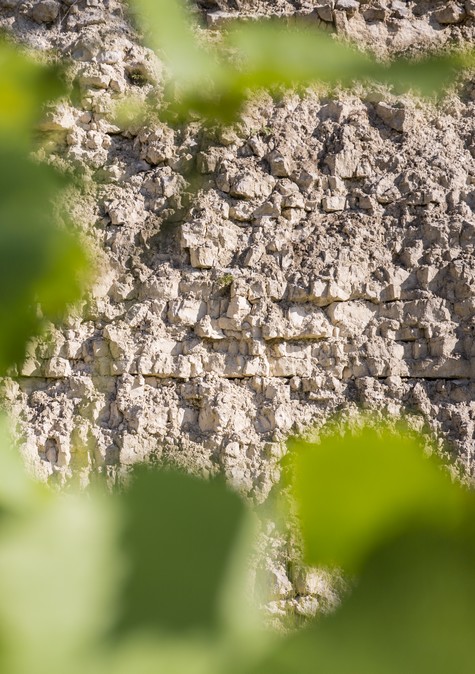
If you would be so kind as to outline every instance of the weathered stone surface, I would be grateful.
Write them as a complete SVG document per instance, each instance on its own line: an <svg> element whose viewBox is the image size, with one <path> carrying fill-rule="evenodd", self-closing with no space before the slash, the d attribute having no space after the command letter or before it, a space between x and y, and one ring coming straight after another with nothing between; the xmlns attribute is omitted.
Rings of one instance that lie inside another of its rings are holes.
<svg viewBox="0 0 475 674"><path fill-rule="evenodd" d="M60 4L55 0L41 0L35 3L31 9L31 18L38 23L49 23L55 21L59 14Z"/></svg>
<svg viewBox="0 0 475 674"><path fill-rule="evenodd" d="M9 9L13 9L19 4L21 0L0 0L0 8Z"/></svg>
<svg viewBox="0 0 475 674"><path fill-rule="evenodd" d="M322 21L329 22L333 22L333 9L332 4L326 3L316 6L316 11L319 17Z"/></svg>
<svg viewBox="0 0 475 674"><path fill-rule="evenodd" d="M340 211L344 211L346 202L346 197L342 195L335 195L333 196L327 196L322 199L322 204L324 211L330 213Z"/></svg>
<svg viewBox="0 0 475 674"><path fill-rule="evenodd" d="M337 10L341 10L345 12L348 16L352 16L358 11L360 6L358 0L336 0L335 7Z"/></svg>
<svg viewBox="0 0 475 674"><path fill-rule="evenodd" d="M46 140L54 139L53 161L98 178L94 195L83 195L72 208L73 220L83 224L93 241L102 273L79 309L45 341L32 344L17 382L5 381L2 387L23 432L25 453L41 477L65 482L77 473L84 482L93 470L115 479L134 462L160 456L204 475L222 472L234 486L262 502L277 479L287 435L323 425L335 411L352 418L362 407L396 418L404 414L414 428L430 429L441 443L450 442L452 455L468 480L473 479L473 438L475 430L475 345L473 323L475 308L475 121L472 85L466 84L437 107L385 91L338 94L338 100L289 94L276 103L264 94L251 104L237 127L210 132L195 122L176 129L157 122L122 128L109 113L123 93L146 97L162 77L163 68L125 23L119 2L67 2L55 16L57 2L21 3L0 0L0 26L17 31L22 40L41 51L54 48L71 61L71 76L77 84L78 99L49 112L39 127ZM239 0L241 15L305 15L384 55L452 43L474 43L473 3L326 2ZM290 579L274 538L268 535L274 565L270 569L271 615L291 609L305 615L335 601L327 578L296 573ZM237 13L232 0L207 1L201 3L213 26ZM189 193L189 185L198 175L200 187Z"/></svg>
<svg viewBox="0 0 475 674"><path fill-rule="evenodd" d="M455 24L459 23L464 19L466 15L464 7L454 2L449 2L449 3L435 11L434 15L437 21L442 24Z"/></svg>
<svg viewBox="0 0 475 674"><path fill-rule="evenodd" d="M376 112L381 119L391 128L401 132L403 131L407 131L409 127L407 111L403 108L395 107L389 105L383 102L376 104Z"/></svg>

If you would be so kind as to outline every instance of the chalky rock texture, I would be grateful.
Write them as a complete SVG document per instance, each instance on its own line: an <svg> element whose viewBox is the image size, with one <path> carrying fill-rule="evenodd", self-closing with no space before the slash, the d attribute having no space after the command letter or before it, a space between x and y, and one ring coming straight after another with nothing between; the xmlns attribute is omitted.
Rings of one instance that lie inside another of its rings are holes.
<svg viewBox="0 0 475 674"><path fill-rule="evenodd" d="M157 122L141 127L120 126L109 116L113 104L125 94L145 95L162 76L162 67L133 31L124 8L114 0L16 2L0 0L0 25L37 50L56 50L68 61L78 94L74 104L62 104L45 118L42 129L53 150L50 160L84 175L83 194L70 206L78 222L82 221L99 250L100 278L80 309L60 331L52 329L50 339L33 345L18 379L5 382L4 391L24 433L25 453L39 475L64 481L76 473L86 480L92 470L114 475L136 461L153 458L171 460L206 475L219 472L259 503L264 501L276 479L286 436L322 423L338 411L351 416L362 408L406 416L414 427L433 431L471 478L475 411L474 289L475 285L475 90L468 82L437 105L407 97L395 98L388 91L347 93L335 98L288 96L277 104L264 94L251 105L237 128L206 130L196 123L174 129ZM474 44L475 3L374 1L200 0L198 11L211 31L234 16L307 15L309 20L365 44L383 56L456 42ZM306 615L333 598L327 582L319 574L287 578L284 566L273 565L272 555L266 559L275 580L274 599Z"/></svg>

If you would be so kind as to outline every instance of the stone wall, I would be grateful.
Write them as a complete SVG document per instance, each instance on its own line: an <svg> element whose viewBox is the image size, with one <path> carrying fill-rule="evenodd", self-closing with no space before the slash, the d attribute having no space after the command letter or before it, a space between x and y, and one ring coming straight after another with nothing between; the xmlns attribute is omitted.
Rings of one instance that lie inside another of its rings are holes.
<svg viewBox="0 0 475 674"><path fill-rule="evenodd" d="M79 201L72 198L71 209L95 242L101 274L96 286L64 327L33 347L18 379L3 386L25 436L25 454L40 475L62 480L99 470L113 477L122 468L145 458L170 460L207 474L223 471L232 483L261 503L276 478L286 436L322 423L337 411L350 416L362 408L407 417L413 426L436 433L471 479L475 409L474 280L475 206L475 92L469 79L439 104L396 96L380 87L325 98L312 93L302 99L290 94L277 104L264 94L252 104L237 128L208 131L196 123L175 129L156 122L133 128L110 120L111 106L125 94L145 96L162 70L150 52L142 47L120 3L100 0L22 2L0 0L0 24L37 50L56 50L71 62L70 71L79 91L75 104L62 105L45 119L42 130L53 148L51 161L73 169L85 179ZM456 42L473 42L475 3L338 0L334 3L249 0L199 0L206 24L214 28L237 14L309 14L310 20L366 43L381 55ZM274 570L278 597L295 595L281 568Z"/></svg>

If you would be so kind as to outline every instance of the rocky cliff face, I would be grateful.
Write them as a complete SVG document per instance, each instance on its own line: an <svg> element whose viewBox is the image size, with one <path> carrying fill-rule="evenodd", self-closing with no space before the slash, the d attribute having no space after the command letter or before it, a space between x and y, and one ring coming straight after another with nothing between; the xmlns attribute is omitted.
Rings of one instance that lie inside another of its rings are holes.
<svg viewBox="0 0 475 674"><path fill-rule="evenodd" d="M96 469L114 476L123 467L145 458L169 459L205 474L224 472L231 482L261 503L276 479L286 436L321 424L337 411L351 416L363 408L408 418L412 426L436 433L471 479L475 409L475 349L474 338L475 150L474 91L469 80L437 105L409 97L397 98L381 88L326 98L310 93L303 100L291 94L277 104L264 94L253 103L236 128L206 131L197 123L175 129L156 122L133 128L110 121L111 105L125 93L144 96L161 70L151 53L142 47L120 3L98 0L21 2L0 0L0 24L37 50L55 50L68 61L78 94L75 103L61 106L44 121L43 131L53 147L51 160L82 174L86 187L71 209L101 250L101 277L79 311L48 340L33 346L18 379L3 386L25 434L25 452L39 474L66 479L75 471L84 477ZM199 0L200 11L211 30L236 15L306 14L310 20L364 43L381 55L474 40L475 3L431 2ZM290 584L282 568L274 569L277 599L308 593L321 577ZM190 182L199 189L188 196Z"/></svg>

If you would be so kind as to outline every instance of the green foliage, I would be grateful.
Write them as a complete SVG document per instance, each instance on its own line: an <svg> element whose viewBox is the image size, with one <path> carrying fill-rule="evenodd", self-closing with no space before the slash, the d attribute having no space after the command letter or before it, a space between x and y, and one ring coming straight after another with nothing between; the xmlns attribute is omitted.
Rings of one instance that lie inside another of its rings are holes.
<svg viewBox="0 0 475 674"><path fill-rule="evenodd" d="M221 288L225 288L229 286L233 283L234 279L233 275L229 273L227 273L222 276L218 278L217 282L220 287Z"/></svg>
<svg viewBox="0 0 475 674"><path fill-rule="evenodd" d="M75 658L86 649L92 649L98 634L105 631L112 590L117 579L117 567L110 555L114 550L111 542L115 537L116 526L115 515L109 502L98 497L94 500L72 494L57 494L32 480L26 473L17 449L13 447L6 430L6 424L2 420L0 442L1 479L0 500L3 516L0 521L0 670L5 673L74 671Z"/></svg>
<svg viewBox="0 0 475 674"><path fill-rule="evenodd" d="M341 567L350 572L359 571L376 546L399 535L409 524L451 530L462 525L464 510L464 493L449 481L435 460L424 457L417 440L402 431L399 436L384 427L351 431L346 427L343 432L330 435L319 445L294 442L292 479L291 488L297 504L305 544L306 560L309 564Z"/></svg>
<svg viewBox="0 0 475 674"><path fill-rule="evenodd" d="M31 145L35 124L40 120L44 105L66 93L65 85L59 67L42 65L27 57L15 46L4 40L0 42L0 143L2 147L11 146L15 152Z"/></svg>
<svg viewBox="0 0 475 674"><path fill-rule="evenodd" d="M358 566L357 581L334 614L310 621L304 629L287 635L272 635L261 627L246 597L247 563L253 539L249 509L220 482L207 482L168 470L157 472L142 467L133 474L130 485L111 498L97 488L82 494L53 492L27 476L3 426L0 438L0 669L7 674L59 674L84 671L100 674L130 672L180 674L308 674L399 674L406 671L421 674L472 673L472 636L475 628L475 541L473 494L464 491L428 459L409 436L365 429L357 435L330 433L319 445L293 443L290 482L297 508L303 513L301 533L305 544L320 555L339 557L353 571Z"/></svg>
<svg viewBox="0 0 475 674"><path fill-rule="evenodd" d="M86 493L57 493L27 476L17 449L12 446L3 421L0 438L0 670L6 674L83 672L130 672L205 673L233 671L234 662L245 663L253 652L254 621L239 609L245 581L239 564L233 568L245 550L249 520L241 500L220 482L205 482L184 474L138 469L132 477L130 486L111 497L97 487ZM227 613L237 609L237 618ZM244 638L249 649L240 647Z"/></svg>
<svg viewBox="0 0 475 674"><path fill-rule="evenodd" d="M125 523L122 539L123 556L128 560L128 576L125 584L118 626L123 630L143 629L166 630L177 632L185 630L216 629L220 622L218 594L244 512L240 499L218 482L204 482L179 473L152 471L142 468L135 471L131 488L123 496L124 519Z"/></svg>
<svg viewBox="0 0 475 674"><path fill-rule="evenodd" d="M66 179L50 167L33 161L30 155L33 148L33 125L40 119L45 103L63 92L58 69L37 64L6 43L0 43L0 321L2 328L0 335L0 373L5 373L9 367L23 359L28 339L40 333L46 322L61 318L67 306L81 297L87 277L88 259L78 240L64 224L65 215L61 213L61 195L66 185Z"/></svg>
<svg viewBox="0 0 475 674"><path fill-rule="evenodd" d="M308 560L316 564L338 563L351 572L358 571L356 586L335 614L289 638L267 659L259 663L255 674L304 674L319 671L329 674L396 674L403 672L438 674L454 671L468 674L473 668L470 652L475 620L475 558L474 495L452 482L442 467L425 457L415 439L400 429L398 435L386 428L376 430L366 427L355 433L334 431L317 444L294 442L290 483L301 524L301 533Z"/></svg>
<svg viewBox="0 0 475 674"><path fill-rule="evenodd" d="M473 671L471 647L475 625L474 603L475 598L474 553L474 539L414 527L388 545L382 545L367 564L353 592L335 614L309 626L284 642L271 656L256 667L255 674L307 674L318 672L329 674L397 674L410 671L419 674L445 674L450 671L467 674Z"/></svg>
<svg viewBox="0 0 475 674"><path fill-rule="evenodd" d="M86 257L76 238L65 228L60 228L54 209L54 200L58 198L65 183L64 179L49 167L37 164L21 153L12 150L2 152L0 159L0 321L2 328L0 335L0 371L4 372L11 364L20 362L24 355L27 340L40 332L46 320L56 320L61 317L67 304L80 298L83 286L83 275L87 267Z"/></svg>
<svg viewBox="0 0 475 674"><path fill-rule="evenodd" d="M280 21L258 21L231 25L224 33L218 47L205 46L198 41L191 28L192 22L181 0L130 0L151 47L164 57L169 67L170 88L168 96L168 111L185 118L191 113L228 123L237 117L245 102L254 91L265 88L273 92L288 87L302 89L318 82L329 85L350 86L356 82L378 82L393 86L397 92L413 89L423 95L438 94L452 83L461 69L473 66L473 52L442 54L412 60L400 58L388 63L378 61L358 49L306 24L291 27Z"/></svg>

